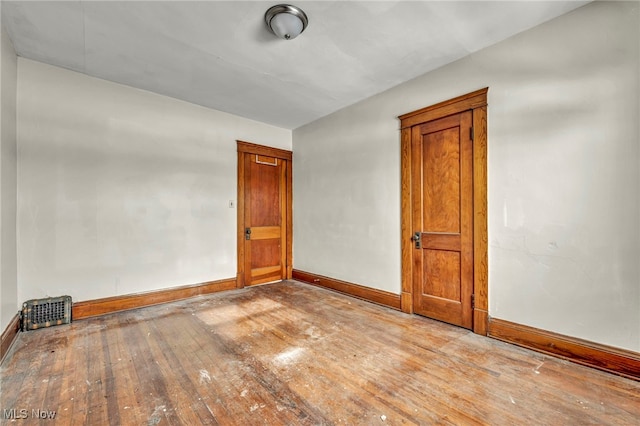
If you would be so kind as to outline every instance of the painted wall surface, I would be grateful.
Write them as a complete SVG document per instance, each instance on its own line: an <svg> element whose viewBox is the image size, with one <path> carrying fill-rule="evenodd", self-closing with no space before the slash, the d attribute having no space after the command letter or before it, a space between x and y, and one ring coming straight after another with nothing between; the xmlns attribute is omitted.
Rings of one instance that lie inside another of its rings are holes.
<svg viewBox="0 0 640 426"><path fill-rule="evenodd" d="M25 59L18 59L18 271L20 300L67 294L80 301L236 277L236 208L229 208L229 201L237 197L237 139L291 150L291 131L275 127Z"/></svg>
<svg viewBox="0 0 640 426"><path fill-rule="evenodd" d="M400 294L400 204L399 115L485 87L489 87L489 183L489 283L490 316L640 352L640 150L639 107L640 4L636 2L600 2L590 4L428 74L310 124L294 130L294 256L296 268Z"/></svg>
<svg viewBox="0 0 640 426"><path fill-rule="evenodd" d="M0 28L0 97L1 101L0 110L0 333L4 331L19 309L17 294L17 267L16 234L17 184L16 126L17 58L10 39L4 28Z"/></svg>

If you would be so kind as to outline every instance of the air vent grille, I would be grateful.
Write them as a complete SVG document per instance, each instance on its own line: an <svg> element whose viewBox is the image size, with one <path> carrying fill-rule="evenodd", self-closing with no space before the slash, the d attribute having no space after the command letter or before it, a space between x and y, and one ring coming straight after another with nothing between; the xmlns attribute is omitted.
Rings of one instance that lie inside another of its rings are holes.
<svg viewBox="0 0 640 426"><path fill-rule="evenodd" d="M37 299L33 299L23 303L22 314L22 331L25 331L48 327L56 325L67 324L71 323L71 307L72 303L71 296L62 296L53 298Z"/></svg>

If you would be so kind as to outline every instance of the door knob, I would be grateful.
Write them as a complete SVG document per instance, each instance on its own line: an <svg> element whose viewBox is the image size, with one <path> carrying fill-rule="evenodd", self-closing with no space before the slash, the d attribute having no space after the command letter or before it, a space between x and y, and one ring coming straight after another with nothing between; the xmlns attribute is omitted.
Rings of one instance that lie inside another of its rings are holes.
<svg viewBox="0 0 640 426"><path fill-rule="evenodd" d="M251 238L251 228L247 227L246 229L245 227L245 238L246 240L250 240Z"/></svg>
<svg viewBox="0 0 640 426"><path fill-rule="evenodd" d="M415 247L416 249L420 249L421 247L421 232L417 231L416 231L411 238L411 240L415 243Z"/></svg>

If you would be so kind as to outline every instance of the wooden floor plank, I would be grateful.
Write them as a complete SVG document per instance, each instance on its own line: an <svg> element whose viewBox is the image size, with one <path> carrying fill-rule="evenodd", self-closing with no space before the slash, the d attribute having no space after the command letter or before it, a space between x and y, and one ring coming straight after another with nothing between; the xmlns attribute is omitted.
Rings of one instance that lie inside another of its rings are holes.
<svg viewBox="0 0 640 426"><path fill-rule="evenodd" d="M21 333L0 369L0 409L5 410L56 410L56 419L46 424L179 425L207 424L220 425L429 424L568 424L637 425L640 418L640 383L473 334L467 330L382 307L313 286L290 281L213 294L167 304L101 316L51 328Z"/></svg>

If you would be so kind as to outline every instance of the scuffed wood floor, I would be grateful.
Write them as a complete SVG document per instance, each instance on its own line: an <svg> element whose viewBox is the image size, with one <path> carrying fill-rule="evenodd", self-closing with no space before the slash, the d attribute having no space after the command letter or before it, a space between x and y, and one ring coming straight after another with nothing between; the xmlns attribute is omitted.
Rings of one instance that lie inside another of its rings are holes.
<svg viewBox="0 0 640 426"><path fill-rule="evenodd" d="M41 424L107 425L218 424L257 425L320 425L324 424L389 425L407 424L576 425L597 424L638 425L640 421L640 383L542 355L418 316L412 316L304 284L285 282L227 292L75 322L69 325L22 333L1 368L0 410L44 410L56 411L55 420L43 420ZM30 417L15 424L28 424L35 420Z"/></svg>

